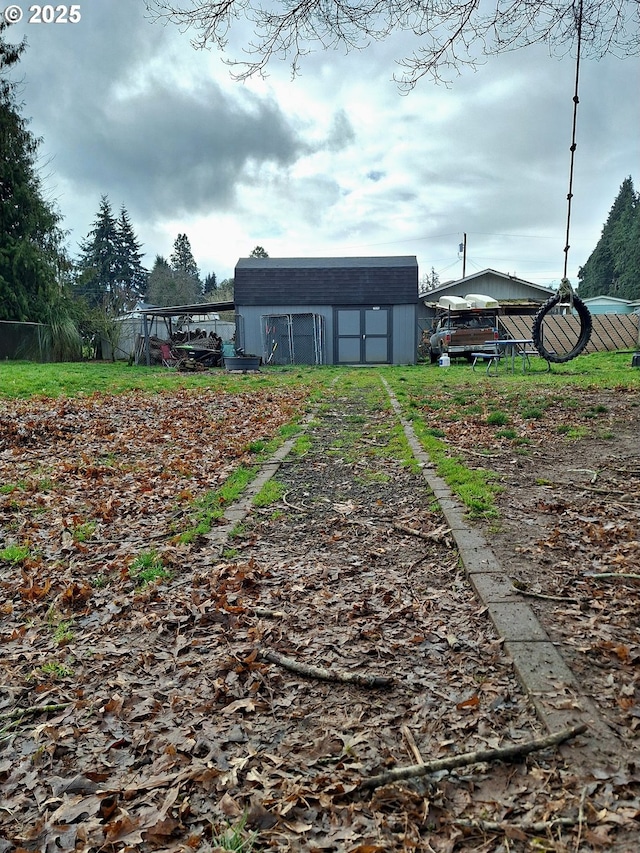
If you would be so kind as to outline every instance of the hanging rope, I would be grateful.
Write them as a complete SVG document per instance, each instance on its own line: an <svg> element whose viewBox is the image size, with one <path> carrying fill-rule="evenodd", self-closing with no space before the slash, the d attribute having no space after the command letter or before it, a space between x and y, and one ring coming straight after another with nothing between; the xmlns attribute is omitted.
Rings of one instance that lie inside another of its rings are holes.
<svg viewBox="0 0 640 853"><path fill-rule="evenodd" d="M579 84L583 7L583 0L580 0L576 25L577 29L577 49L573 105L572 139L570 149L570 161L566 231L564 254L563 278L557 293L546 302L535 316L532 331L532 338L535 346L540 355L549 362L564 363L574 358L582 352L590 340L592 329L592 318L587 306L574 292L568 277L568 260L573 192L574 165L576 148L577 112L579 101ZM546 315L560 304L568 304L571 314L575 308L580 320L580 334L575 345L569 352L561 354L546 349L543 340L543 325Z"/></svg>

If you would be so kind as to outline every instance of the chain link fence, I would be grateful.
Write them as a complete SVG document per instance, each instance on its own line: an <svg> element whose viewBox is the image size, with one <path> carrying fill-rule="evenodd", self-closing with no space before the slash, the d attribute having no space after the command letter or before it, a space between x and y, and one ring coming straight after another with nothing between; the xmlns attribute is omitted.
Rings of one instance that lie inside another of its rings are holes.
<svg viewBox="0 0 640 853"><path fill-rule="evenodd" d="M325 324L322 315L309 313L263 315L261 318L262 344L265 363L279 365L320 365L326 363L325 342Z"/></svg>

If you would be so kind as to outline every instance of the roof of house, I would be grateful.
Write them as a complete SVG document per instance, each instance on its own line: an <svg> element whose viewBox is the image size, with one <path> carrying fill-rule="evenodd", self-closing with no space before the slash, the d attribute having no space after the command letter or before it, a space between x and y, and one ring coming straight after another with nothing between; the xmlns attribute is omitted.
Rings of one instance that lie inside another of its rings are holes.
<svg viewBox="0 0 640 853"><path fill-rule="evenodd" d="M509 282L513 282L541 292L547 295L552 295L555 291L552 289L518 278L517 276L487 268L459 279L446 282L433 289L420 294L420 298L427 298L437 300L439 294L459 285L464 284L467 291L471 291L469 285L476 280L481 279L489 275L497 277Z"/></svg>
<svg viewBox="0 0 640 853"><path fill-rule="evenodd" d="M602 304L609 304L632 305L637 304L638 300L633 300L625 299L604 294L583 299L583 302L588 305L597 303Z"/></svg>

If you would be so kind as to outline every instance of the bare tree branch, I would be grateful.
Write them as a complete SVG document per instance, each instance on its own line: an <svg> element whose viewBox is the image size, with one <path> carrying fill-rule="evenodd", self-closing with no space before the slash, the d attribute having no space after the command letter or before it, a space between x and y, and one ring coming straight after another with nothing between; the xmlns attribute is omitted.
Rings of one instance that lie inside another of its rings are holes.
<svg viewBox="0 0 640 853"><path fill-rule="evenodd" d="M237 79L245 79L255 74L264 75L270 62L276 59L287 61L296 76L301 58L315 49L342 49L346 51L366 48L371 42L383 40L394 32L403 31L415 34L421 45L412 55L398 61L402 72L395 77L402 89L411 90L423 76L440 83L467 65L474 66L486 57L539 43L546 44L551 52L562 54L572 51L576 42L579 0L430 0L266 0L157 0L144 0L152 19L173 22L196 33L191 42L198 48L214 46L221 50L226 48L234 21L243 18L253 23L255 39L242 48L248 58L227 60ZM640 50L640 0L582 0L582 54L596 59L610 53L620 57L639 54Z"/></svg>
<svg viewBox="0 0 640 853"><path fill-rule="evenodd" d="M587 725L581 724L522 743L499 748L480 750L468 753L459 754L414 765L390 769L378 775L362 779L359 785L360 789L371 789L387 784L404 780L422 777L443 770L449 770L476 763L481 763L500 760L507 761L524 756L533 752L556 746L586 731Z"/></svg>

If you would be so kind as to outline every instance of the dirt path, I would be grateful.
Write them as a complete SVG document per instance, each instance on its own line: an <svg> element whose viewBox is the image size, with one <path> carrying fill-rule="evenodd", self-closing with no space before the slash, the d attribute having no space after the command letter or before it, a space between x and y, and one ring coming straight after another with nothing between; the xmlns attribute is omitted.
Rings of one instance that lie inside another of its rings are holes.
<svg viewBox="0 0 640 853"><path fill-rule="evenodd" d="M310 683L286 672L278 675L286 692L293 688L300 699L284 727L304 718L307 738L294 734L299 762L313 769L318 738L332 743L341 779L415 761L415 756L432 757L523 740L541 731L539 723L485 614L460 570L457 554L437 506L431 501L423 477L400 463L392 435L399 428L374 378L367 396L348 388L334 392L309 430L310 447L301 459L291 458L276 475L286 491L282 503L254 514L246 528L240 554L275 574L277 589L260 598L262 604L283 610L287 615L268 629L268 642L283 653L307 663L396 676L397 684L385 695ZM512 850L527 849L531 839L525 828L537 822L548 850L574 849L564 844L576 843L586 850L616 843L625 851L635 833L636 800L634 779L623 757L616 771L598 768L599 782L573 767L571 744L555 755L534 756L516 767L490 766L474 774L447 777L430 790L430 804L415 795L425 789L416 784L385 792L345 809L334 801L335 812L311 809L304 837L281 850L357 849L356 841L386 850L421 849L503 850L505 831L489 832L490 822L508 821L521 828L507 831ZM460 824L483 815L484 831L464 830ZM347 816L356 808L357 822L348 819L353 834L339 842ZM606 816L599 825L580 825L585 814ZM553 820L560 817L571 824L559 831ZM349 739L355 743L352 757L343 752ZM336 823L333 833L319 818ZM620 806L627 810L619 824Z"/></svg>

